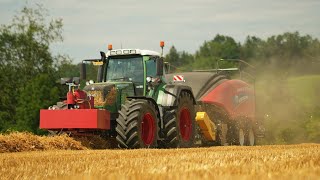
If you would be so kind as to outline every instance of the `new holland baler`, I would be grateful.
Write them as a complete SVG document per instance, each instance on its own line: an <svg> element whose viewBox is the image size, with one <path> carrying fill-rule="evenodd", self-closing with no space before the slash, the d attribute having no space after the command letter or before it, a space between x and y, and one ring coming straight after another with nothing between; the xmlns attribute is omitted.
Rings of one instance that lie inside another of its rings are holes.
<svg viewBox="0 0 320 180"><path fill-rule="evenodd" d="M208 144L213 143L223 145L229 144L238 145L254 145L256 141L257 136L261 134L261 124L256 120L255 111L255 93L253 84L249 84L243 80L237 79L231 79L227 72L229 70L227 69L218 71L216 69L213 73L209 71L195 72L175 73L167 75L167 80L171 79L173 84L184 84L191 87L195 96L196 102L197 102L195 106L196 112L205 112L208 116L214 127L215 139L205 138Z"/></svg>

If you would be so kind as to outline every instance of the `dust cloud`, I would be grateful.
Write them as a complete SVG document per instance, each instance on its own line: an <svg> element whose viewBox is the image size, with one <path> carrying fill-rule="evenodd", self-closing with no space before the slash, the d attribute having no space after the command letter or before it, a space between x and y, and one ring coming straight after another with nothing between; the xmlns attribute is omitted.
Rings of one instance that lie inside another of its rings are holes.
<svg viewBox="0 0 320 180"><path fill-rule="evenodd" d="M260 142L263 144L291 144L309 142L313 142L320 143L320 89L320 63L309 63L303 62L290 67L282 67L275 63L278 60L272 60L269 65L256 64L257 71L255 83L257 111L257 117L263 120L266 131L265 138Z"/></svg>

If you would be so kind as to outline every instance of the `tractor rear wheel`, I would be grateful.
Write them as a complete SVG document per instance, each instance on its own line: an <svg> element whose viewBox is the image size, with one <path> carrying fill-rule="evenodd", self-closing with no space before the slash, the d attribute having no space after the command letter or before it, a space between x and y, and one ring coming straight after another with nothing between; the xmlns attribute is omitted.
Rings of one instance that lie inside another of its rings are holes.
<svg viewBox="0 0 320 180"><path fill-rule="evenodd" d="M117 134L116 138L121 148L152 148L157 147L158 131L158 120L156 111L154 105L146 100L136 99L128 100L122 106L119 112L119 116L116 121L117 122L116 129Z"/></svg>
<svg viewBox="0 0 320 180"><path fill-rule="evenodd" d="M178 106L177 108L171 109L165 112L164 117L164 127L163 131L165 138L162 144L165 147L170 148L185 147L189 147L193 146L194 142L196 128L195 127L195 112L192 98L190 94L186 92L182 92L177 100Z"/></svg>

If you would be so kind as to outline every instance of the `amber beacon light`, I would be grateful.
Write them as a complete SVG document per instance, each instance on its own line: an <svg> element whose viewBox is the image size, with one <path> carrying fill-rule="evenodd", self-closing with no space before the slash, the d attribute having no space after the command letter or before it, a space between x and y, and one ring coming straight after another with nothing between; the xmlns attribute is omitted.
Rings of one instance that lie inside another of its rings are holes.
<svg viewBox="0 0 320 180"><path fill-rule="evenodd" d="M164 41L160 41L160 47L164 48L163 47L165 46Z"/></svg>
<svg viewBox="0 0 320 180"><path fill-rule="evenodd" d="M108 50L112 50L113 48L112 49L112 44L109 44L108 46Z"/></svg>

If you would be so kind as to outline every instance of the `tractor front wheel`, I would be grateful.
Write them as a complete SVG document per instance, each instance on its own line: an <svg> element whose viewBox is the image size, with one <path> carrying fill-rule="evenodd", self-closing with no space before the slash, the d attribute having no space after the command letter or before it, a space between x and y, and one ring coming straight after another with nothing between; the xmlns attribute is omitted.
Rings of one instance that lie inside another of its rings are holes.
<svg viewBox="0 0 320 180"><path fill-rule="evenodd" d="M152 148L157 147L158 131L158 120L155 108L153 104L148 102L147 100L134 99L132 100L127 100L122 106L119 112L119 116L117 119L117 124L116 128L117 136L116 138L121 148Z"/></svg>

